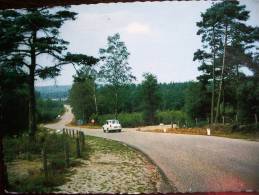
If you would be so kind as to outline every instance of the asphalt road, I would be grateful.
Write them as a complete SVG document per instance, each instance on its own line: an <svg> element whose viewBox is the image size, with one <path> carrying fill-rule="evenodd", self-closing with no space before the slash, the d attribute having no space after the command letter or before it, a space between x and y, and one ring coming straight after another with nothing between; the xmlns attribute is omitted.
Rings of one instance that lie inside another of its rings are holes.
<svg viewBox="0 0 259 195"><path fill-rule="evenodd" d="M149 156L160 168L165 174L173 186L175 186L177 191L182 192L197 192L211 191L215 192L222 191L234 191L259 190L259 142L248 141L235 139L223 138L211 136L186 135L163 133L141 132L131 129L125 129L120 133L105 133L100 129L94 129L72 128L84 131L86 135L90 135L107 138L123 142L139 149ZM71 120L73 116L71 112L67 112L58 123L45 126L55 129L61 129Z"/></svg>

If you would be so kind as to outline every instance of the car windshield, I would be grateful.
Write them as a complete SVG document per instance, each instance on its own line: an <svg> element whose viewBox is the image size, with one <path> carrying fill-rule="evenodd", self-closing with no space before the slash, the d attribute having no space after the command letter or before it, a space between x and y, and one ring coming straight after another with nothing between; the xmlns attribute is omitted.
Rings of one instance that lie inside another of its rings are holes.
<svg viewBox="0 0 259 195"><path fill-rule="evenodd" d="M119 124L119 121L117 120L108 120L107 123L114 124Z"/></svg>

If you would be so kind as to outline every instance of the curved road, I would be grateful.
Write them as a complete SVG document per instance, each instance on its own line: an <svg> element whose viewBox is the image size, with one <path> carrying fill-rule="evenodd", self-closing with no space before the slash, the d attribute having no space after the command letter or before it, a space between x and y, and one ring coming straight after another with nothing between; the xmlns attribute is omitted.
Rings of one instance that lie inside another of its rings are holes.
<svg viewBox="0 0 259 195"><path fill-rule="evenodd" d="M241 140L208 136L172 134L166 133L139 132L134 129L125 129L120 133L103 133L101 129L86 129L73 127L73 129L81 129L86 135L90 135L107 138L123 142L139 149L149 156L163 171L173 186L180 192L197 192L211 191L215 192L220 191L234 191L259 190L259 142ZM73 116L69 107L67 111L58 123L46 125L46 127L56 129L62 129L66 124L72 120Z"/></svg>

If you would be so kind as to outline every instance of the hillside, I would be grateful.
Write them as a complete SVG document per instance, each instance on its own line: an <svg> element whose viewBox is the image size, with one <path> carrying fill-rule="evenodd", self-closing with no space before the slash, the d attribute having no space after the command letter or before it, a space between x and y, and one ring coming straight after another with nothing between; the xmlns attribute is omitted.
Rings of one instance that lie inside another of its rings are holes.
<svg viewBox="0 0 259 195"><path fill-rule="evenodd" d="M62 85L58 86L37 86L36 89L37 92L40 93L40 96L45 99L58 99L62 98L66 99L68 96L69 90L71 89L71 85Z"/></svg>

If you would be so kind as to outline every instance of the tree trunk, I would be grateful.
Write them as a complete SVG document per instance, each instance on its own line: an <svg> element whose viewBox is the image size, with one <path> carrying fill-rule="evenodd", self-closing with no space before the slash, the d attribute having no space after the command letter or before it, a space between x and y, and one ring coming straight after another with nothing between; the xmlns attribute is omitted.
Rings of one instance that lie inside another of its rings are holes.
<svg viewBox="0 0 259 195"><path fill-rule="evenodd" d="M117 119L118 113L118 93L116 88L115 90L115 119Z"/></svg>
<svg viewBox="0 0 259 195"><path fill-rule="evenodd" d="M29 71L29 134L32 139L34 139L35 134L36 130L36 108L35 91L35 85L34 87L35 77L36 59L36 52L35 48L36 36L36 32L35 30L32 34L31 54L31 63Z"/></svg>
<svg viewBox="0 0 259 195"><path fill-rule="evenodd" d="M0 135L0 194L5 194L4 192L5 188L6 190L8 186L8 181L7 170L6 166L4 162L3 144L3 133L1 130Z"/></svg>
<svg viewBox="0 0 259 195"><path fill-rule="evenodd" d="M223 79L222 90L222 107L221 112L218 113L221 113L221 115L225 115L225 84Z"/></svg>
<svg viewBox="0 0 259 195"><path fill-rule="evenodd" d="M48 179L48 168L47 164L48 164L47 160L47 156L46 151L45 144L43 144L42 153L42 163L44 174L45 179Z"/></svg>
<svg viewBox="0 0 259 195"><path fill-rule="evenodd" d="M212 91L211 106L211 122L209 123L213 124L214 122L214 103L215 99L214 101L215 97L215 51L216 53L215 48L215 29L213 25L213 66L212 75L213 79L212 86Z"/></svg>
<svg viewBox="0 0 259 195"><path fill-rule="evenodd" d="M224 45L224 49L223 60L222 64L221 77L219 89L217 103L216 110L215 123L219 122L218 121L220 105L221 98L223 86L224 74L225 67L226 55L227 38L227 31L228 27L229 26L225 25L225 32Z"/></svg>
<svg viewBox="0 0 259 195"><path fill-rule="evenodd" d="M237 64L236 66L236 87L235 85L236 91L236 113L238 119L239 117L239 97L238 93L239 83L239 68Z"/></svg>
<svg viewBox="0 0 259 195"><path fill-rule="evenodd" d="M96 115L98 115L98 108L97 101L96 92L96 88L95 81L93 81L93 91L94 93L93 94L95 106Z"/></svg>

